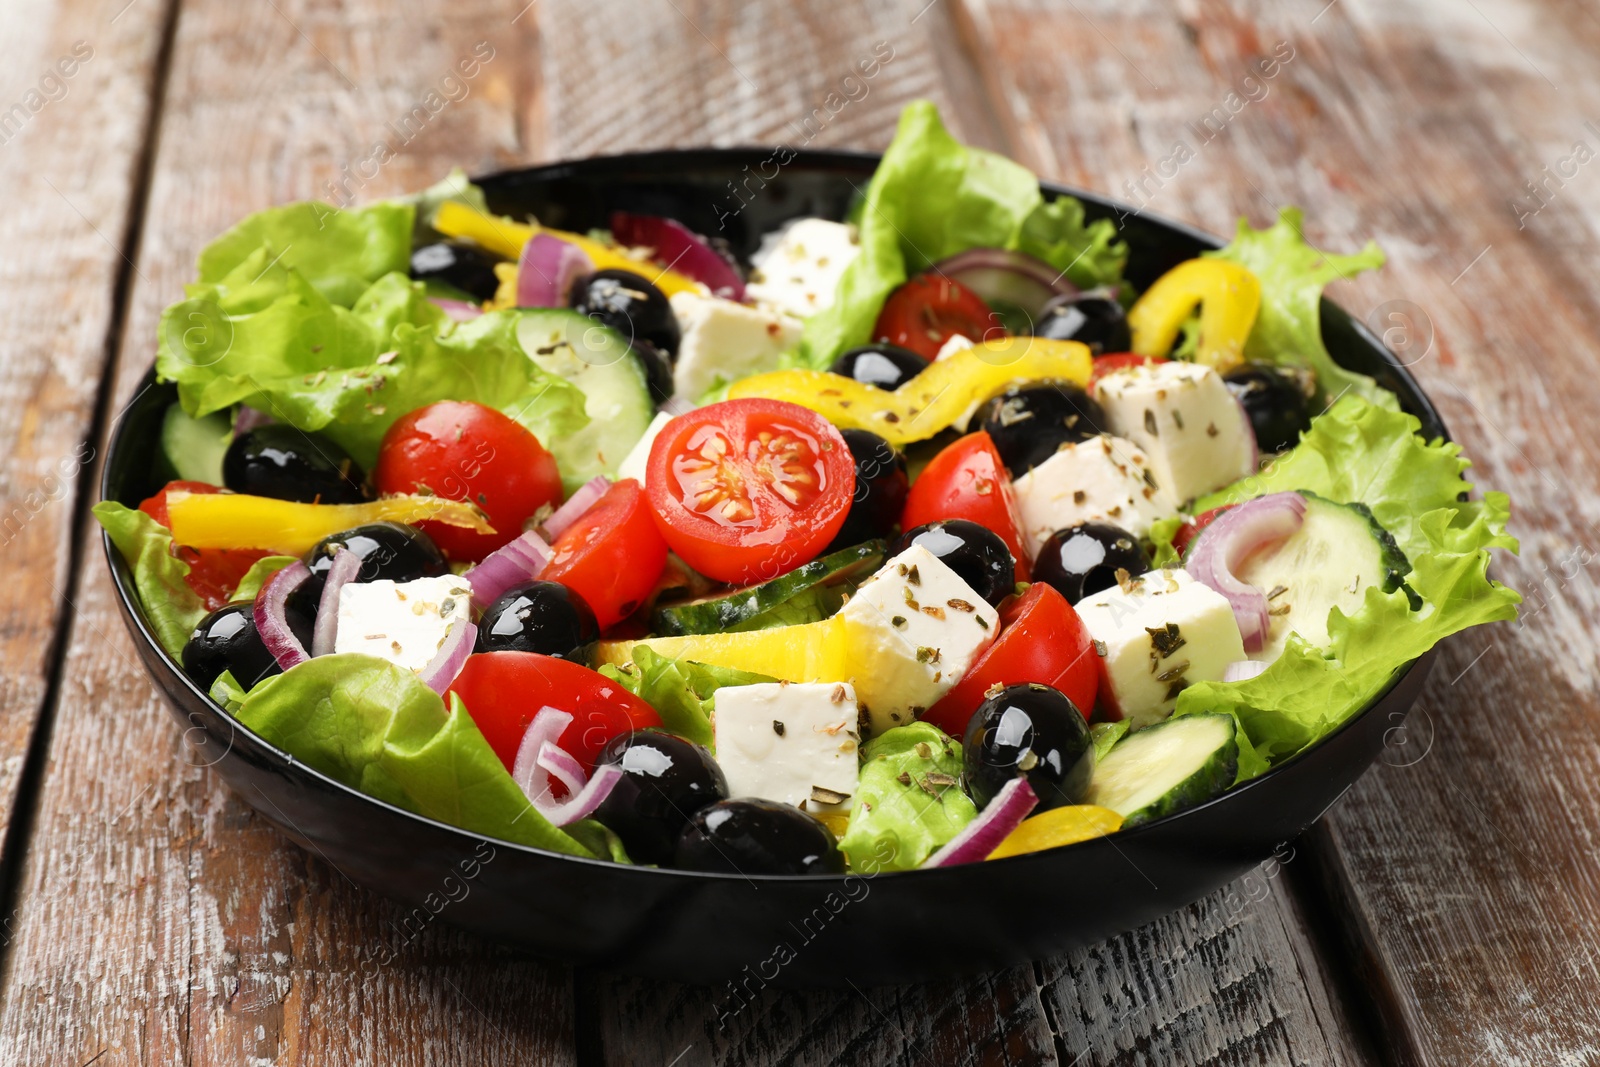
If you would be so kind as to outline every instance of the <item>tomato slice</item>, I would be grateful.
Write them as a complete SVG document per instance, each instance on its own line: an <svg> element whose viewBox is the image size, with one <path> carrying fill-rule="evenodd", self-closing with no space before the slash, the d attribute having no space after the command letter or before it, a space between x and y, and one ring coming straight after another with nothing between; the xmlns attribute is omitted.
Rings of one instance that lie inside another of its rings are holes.
<svg viewBox="0 0 1600 1067"><path fill-rule="evenodd" d="M1021 521L1008 474L989 435L982 430L960 438L938 453L912 484L900 522L905 531L932 521L960 518L977 522L999 535L1015 559L1017 581L1029 580L1029 558L1020 535Z"/></svg>
<svg viewBox="0 0 1600 1067"><path fill-rule="evenodd" d="M1087 387L1088 392L1092 395L1099 380L1108 375L1119 371L1135 367L1167 362L1167 357L1140 355L1132 352L1107 354L1094 358L1092 371Z"/></svg>
<svg viewBox="0 0 1600 1067"><path fill-rule="evenodd" d="M846 519L855 487L854 460L840 432L821 416L799 405L762 398L748 398L709 405L679 416L664 427L653 444L647 467L647 487L656 522L673 551L699 572L717 580L737 584L753 584L769 580L813 559L830 543Z"/></svg>
<svg viewBox="0 0 1600 1067"><path fill-rule="evenodd" d="M998 338L1006 332L1000 320L981 297L955 280L934 272L926 272L911 279L894 290L887 299L874 327L873 338L907 349L932 361L951 336L960 334L975 342Z"/></svg>
<svg viewBox="0 0 1600 1067"><path fill-rule="evenodd" d="M957 739L963 737L969 720L991 686L1033 682L1046 684L1062 692L1088 717L1093 709L1099 683L1099 667L1091 636L1072 607L1058 591L1044 583L1034 583L1019 597L1006 601L1000 608L1001 631L997 639L982 652L962 680L922 717Z"/></svg>
<svg viewBox="0 0 1600 1067"><path fill-rule="evenodd" d="M668 547L655 523L641 487L635 479L625 479L614 484L553 543L551 560L539 577L559 582L578 593L594 612L599 625L605 629L634 612L646 599L659 581L667 562Z"/></svg>
<svg viewBox="0 0 1600 1067"><path fill-rule="evenodd" d="M418 524L451 559L478 561L521 534L525 524L542 506L561 502L561 483L555 459L529 430L499 411L473 402L441 401L410 412L391 426L384 437L373 479L381 495L427 493L447 499L469 501L483 510L496 533L486 534L437 522L422 522Z"/></svg>
<svg viewBox="0 0 1600 1067"><path fill-rule="evenodd" d="M613 738L628 731L662 726L654 707L596 671L572 662L530 652L503 651L471 654L448 691L460 696L478 728L507 769L512 769L527 726L545 705L573 715L573 719L556 742L592 772L599 751ZM563 791L556 782L557 795Z"/></svg>
<svg viewBox="0 0 1600 1067"><path fill-rule="evenodd" d="M1188 547L1209 524L1234 505L1224 505L1206 511L1184 522L1173 536L1172 545L1181 558L1186 552Z"/></svg>
<svg viewBox="0 0 1600 1067"><path fill-rule="evenodd" d="M253 549L196 548L174 544L171 551L174 556L189 564L190 572L184 580L194 593L203 600L208 611L213 611L229 603L233 592L253 564L271 553ZM221 487L198 481L176 480L169 483L159 492L141 503L139 509L164 526L171 527L167 498L168 493L216 494L222 491Z"/></svg>

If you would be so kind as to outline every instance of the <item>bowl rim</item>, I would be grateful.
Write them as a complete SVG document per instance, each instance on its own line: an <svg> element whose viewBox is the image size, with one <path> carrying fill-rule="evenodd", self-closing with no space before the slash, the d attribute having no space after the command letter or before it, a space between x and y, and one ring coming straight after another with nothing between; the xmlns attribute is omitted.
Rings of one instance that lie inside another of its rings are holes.
<svg viewBox="0 0 1600 1067"><path fill-rule="evenodd" d="M482 841L544 859L570 861L641 877L752 881L761 883L836 885L851 877L901 881L913 876L934 877L963 869L958 866L890 871L800 875L737 874L620 863L570 854L487 836L403 808L370 795L327 775L255 734L193 681L155 637L133 584L132 571L103 527L100 537L123 613L134 632L193 696L205 702L232 730L244 733L266 753L316 780L319 785L473 842ZM1261 774L1199 804L1109 835L989 861L1013 869L1035 859L1114 840L1127 841L1167 828L1188 815L1233 802L1282 777L1367 716L1431 651L1395 669L1386 684L1358 711L1319 741ZM682 147L600 155L501 170L470 179L477 185L517 179L551 179L588 169L625 164L668 172L702 161L724 164L757 154L766 157L781 147L772 145L740 145L724 147ZM1137 210L1113 198L1059 182L1040 180L1040 190L1048 200L1068 195L1109 214L1134 215L1161 229L1213 249L1228 243L1217 235L1159 213ZM1379 354L1419 401L1419 415L1439 428L1439 440L1450 440L1447 428L1432 402L1408 369L1367 325L1324 296L1321 306L1347 315L1354 334ZM882 153L849 149L790 149L794 156L784 169L817 170L840 168L869 172L882 160ZM153 360L138 389L110 429L98 484L99 500L108 501L113 464L137 401L157 382Z"/></svg>

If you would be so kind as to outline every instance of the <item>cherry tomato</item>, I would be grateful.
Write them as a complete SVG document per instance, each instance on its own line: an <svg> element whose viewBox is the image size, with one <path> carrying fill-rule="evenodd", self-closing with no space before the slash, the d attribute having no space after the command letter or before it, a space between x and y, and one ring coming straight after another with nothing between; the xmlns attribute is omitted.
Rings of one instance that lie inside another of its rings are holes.
<svg viewBox="0 0 1600 1067"><path fill-rule="evenodd" d="M710 404L672 420L655 439L647 466L647 487L657 524L673 551L702 574L732 584L764 582L811 560L829 544L846 519L855 487L854 459L840 432L819 415L794 404L759 397Z"/></svg>
<svg viewBox="0 0 1600 1067"><path fill-rule="evenodd" d="M932 361L952 335L960 334L975 342L996 338L1005 334L1004 326L981 297L955 280L933 272L927 272L911 279L893 291L887 299L874 327L872 338L904 348Z"/></svg>
<svg viewBox="0 0 1600 1067"><path fill-rule="evenodd" d="M1098 356L1094 358L1087 390L1092 395L1100 379L1112 373L1135 367L1167 362L1167 357L1155 356L1146 356L1128 352Z"/></svg>
<svg viewBox="0 0 1600 1067"><path fill-rule="evenodd" d="M1043 583L1033 583L1022 595L1001 605L999 637L980 654L961 681L922 717L955 738L964 736L968 721L990 687L1031 682L1046 684L1065 694L1087 718L1093 709L1099 682L1099 666L1092 639L1073 608L1057 590Z"/></svg>
<svg viewBox="0 0 1600 1067"><path fill-rule="evenodd" d="M373 478L380 494L424 492L452 500L468 500L482 509L496 532L491 536L430 521L418 524L451 559L478 561L523 533L523 524L543 506L561 502L561 484L555 460L531 432L501 412L474 402L440 401L409 413L394 424L384 436Z"/></svg>
<svg viewBox="0 0 1600 1067"><path fill-rule="evenodd" d="M1208 510L1186 521L1179 527L1171 542L1181 558L1186 552L1188 547L1205 527L1234 505L1225 505L1220 507Z"/></svg>
<svg viewBox="0 0 1600 1067"><path fill-rule="evenodd" d="M191 570L184 580L193 592L203 600L208 611L213 611L229 603L233 592L253 564L271 553L254 549L200 549L174 544L171 550L174 556L189 564ZM139 509L164 526L171 527L166 494L176 491L198 494L214 494L222 491L221 487L198 481L175 480L169 483L158 493L142 502Z"/></svg>
<svg viewBox="0 0 1600 1067"><path fill-rule="evenodd" d="M540 578L561 583L576 591L592 609L601 628L607 628L635 611L654 589L666 566L668 547L657 528L639 482L627 478L615 484L553 542L551 559Z"/></svg>
<svg viewBox="0 0 1600 1067"><path fill-rule="evenodd" d="M912 484L900 522L905 531L938 520L959 518L974 521L998 534L1015 558L1017 581L1028 581L1029 561L1020 535L1021 523L1009 476L988 433L980 431L961 437L938 453Z"/></svg>
<svg viewBox="0 0 1600 1067"><path fill-rule="evenodd" d="M513 769L517 752L530 722L547 705L574 716L557 741L558 745L581 762L590 773L602 748L615 736L635 730L662 726L659 716L649 704L601 674L573 662L530 652L505 651L472 654L447 692L458 694L486 740L508 770ZM557 796L565 791L554 783Z"/></svg>

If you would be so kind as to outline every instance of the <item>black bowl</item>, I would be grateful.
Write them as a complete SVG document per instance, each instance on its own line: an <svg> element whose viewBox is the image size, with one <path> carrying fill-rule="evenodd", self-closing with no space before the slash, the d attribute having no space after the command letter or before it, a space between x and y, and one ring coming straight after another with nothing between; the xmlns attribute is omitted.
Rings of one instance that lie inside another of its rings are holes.
<svg viewBox="0 0 1600 1067"><path fill-rule="evenodd" d="M407 926L441 920L566 961L693 983L804 986L916 981L997 968L1101 941L1186 905L1244 873L1318 819L1366 769L1414 702L1433 663L1431 652L1398 673L1383 696L1315 748L1209 803L1107 838L969 867L863 876L741 877L622 866L491 841L371 799L301 764L236 724L162 651L142 615L127 565L105 539L121 608L143 661L191 739L204 738L195 753L267 820L355 881L416 908ZM749 255L765 232L799 214L842 217L876 166L876 155L802 151L780 169L768 148L661 152L587 160L498 174L482 181L494 210L580 231L605 224L613 209L671 215ZM159 421L176 390L151 383L113 431L101 496L133 505L154 491ZM1326 302L1321 317L1327 346L1341 364L1374 377L1397 394L1430 437L1446 435L1439 416L1407 371L1358 320ZM1154 216L1126 214L1121 225L1131 248L1130 279L1141 287L1174 264L1222 243L1210 235ZM1051 185L1045 193L1077 195L1094 218L1123 215L1117 204L1093 194ZM755 176L776 172L758 191Z"/></svg>

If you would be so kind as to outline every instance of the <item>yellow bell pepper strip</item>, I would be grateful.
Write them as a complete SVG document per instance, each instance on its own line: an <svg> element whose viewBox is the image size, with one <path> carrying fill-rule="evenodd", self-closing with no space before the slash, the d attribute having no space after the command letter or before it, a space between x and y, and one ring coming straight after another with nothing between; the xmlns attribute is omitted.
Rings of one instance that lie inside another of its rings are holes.
<svg viewBox="0 0 1600 1067"><path fill-rule="evenodd" d="M439 208L432 223L434 228L447 236L471 239L486 249L514 260L519 258L523 247L536 232L543 232L577 246L587 254L598 269L623 269L645 276L669 297L679 292L705 292L704 287L689 277L645 261L635 259L614 248L577 233L522 223L482 213L457 201L446 201Z"/></svg>
<svg viewBox="0 0 1600 1067"><path fill-rule="evenodd" d="M976 406L1013 383L1046 380L1086 385L1092 368L1092 355L1083 343L1024 336L1008 336L967 348L933 363L891 393L832 373L801 370L778 371L738 380L728 390L728 398L764 397L796 403L822 415L838 427L870 430L898 447L933 436L945 428L969 417Z"/></svg>
<svg viewBox="0 0 1600 1067"><path fill-rule="evenodd" d="M1178 265L1159 278L1135 303L1127 315L1134 353L1146 356L1168 356L1182 326L1198 305L1200 309L1200 325L1195 360L1222 373L1242 364L1245 342L1256 321L1261 302L1261 284L1255 275L1246 268L1228 261L1213 259L1193 259Z"/></svg>
<svg viewBox="0 0 1600 1067"><path fill-rule="evenodd" d="M601 641L595 646L594 667L608 663L622 668L633 660L633 649L642 645L664 657L683 659L761 674L792 682L848 681L853 675L852 646L843 618L836 616L822 621L756 631L653 638L630 641Z"/></svg>
<svg viewBox="0 0 1600 1067"><path fill-rule="evenodd" d="M1090 839L1116 832L1122 825L1123 817L1114 811L1093 805L1070 805L1056 808L1028 818L1006 837L988 858L997 859L1046 849Z"/></svg>
<svg viewBox="0 0 1600 1067"><path fill-rule="evenodd" d="M311 504L236 493L200 494L173 492L167 498L174 543L195 548L244 548L263 549L299 556L327 536L365 524L384 521L413 524L423 519L468 528L487 535L494 532L481 511L470 503L416 495L396 495L361 504Z"/></svg>

